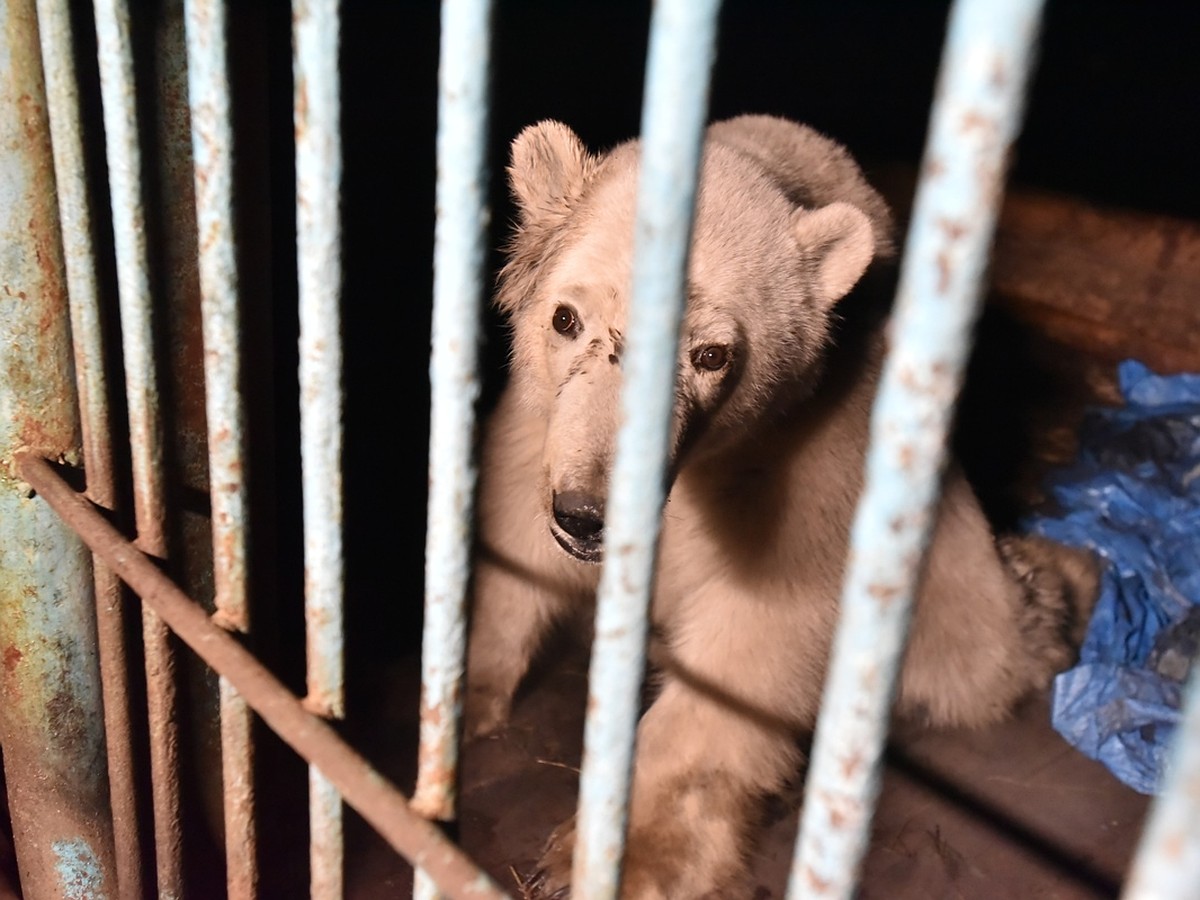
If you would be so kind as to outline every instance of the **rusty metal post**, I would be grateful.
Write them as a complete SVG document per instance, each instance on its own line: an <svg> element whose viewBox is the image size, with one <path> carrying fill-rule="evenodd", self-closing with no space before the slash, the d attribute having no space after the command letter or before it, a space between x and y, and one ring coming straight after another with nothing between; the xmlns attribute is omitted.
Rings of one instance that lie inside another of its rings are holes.
<svg viewBox="0 0 1200 900"><path fill-rule="evenodd" d="M343 507L341 467L342 444L341 245L340 200L341 176L339 47L340 23L337 0L297 0L293 4L294 121L296 145L297 248L300 326L301 454L302 459L307 683L306 708L332 720L344 718ZM309 776L310 838L310 894L313 900L340 900L344 887L343 797L315 765Z"/></svg>
<svg viewBox="0 0 1200 900"><path fill-rule="evenodd" d="M642 115L642 142L627 348L621 402L623 424L619 434L607 504L606 557L598 592L577 819L578 829L573 861L573 897L606 900L619 896L640 688L644 671L647 622L664 491L664 472L683 299L720 0L666 0L654 4Z"/></svg>
<svg viewBox="0 0 1200 900"><path fill-rule="evenodd" d="M484 289L484 247L488 225L486 160L492 0L448 0L442 4L439 73L435 248L432 328L429 496L427 524L420 739L414 809L432 819L450 821L455 815L462 676L464 669L466 602L475 476L472 455L475 399L478 395L477 355ZM417 871L414 880L415 900L435 900L440 896L426 872Z"/></svg>
<svg viewBox="0 0 1200 900"><path fill-rule="evenodd" d="M164 558L167 552L165 484L163 469L163 437L155 343L155 320L150 284L146 220L142 186L143 171L137 112L129 6L122 0L96 0L95 9L99 68L110 185L132 458L135 515L139 547L155 557ZM184 897L176 667L169 631L152 611L143 610L143 630L150 729L151 769L158 887L161 898Z"/></svg>
<svg viewBox="0 0 1200 900"><path fill-rule="evenodd" d="M120 534L84 496L74 491L43 458L30 452L17 455L18 472L39 491L41 498L141 597L206 664L223 674L267 724L310 764L315 765L353 808L396 850L434 879L439 889L456 900L506 900L507 895L435 826L413 811L402 793L343 740L325 720L307 711L305 705L228 632L214 624L201 606L182 592L155 563Z"/></svg>
<svg viewBox="0 0 1200 900"><path fill-rule="evenodd" d="M117 896L90 560L86 547L37 500L13 468L15 453L26 448L74 464L80 459L80 433L69 333L68 305L34 0L0 0L0 733L22 889L26 897L97 898Z"/></svg>
<svg viewBox="0 0 1200 900"><path fill-rule="evenodd" d="M839 621L808 774L800 837L796 843L788 898L851 898L866 847L880 781L880 763L916 585L931 532L944 464L948 428L968 354L1011 147L1021 123L1026 87L1035 56L1043 0L958 0L952 8L919 185L912 214L890 330L891 345L874 404L864 486L854 522Z"/></svg>
<svg viewBox="0 0 1200 900"><path fill-rule="evenodd" d="M1200 884L1200 670L1193 670L1185 695L1184 718L1173 739L1165 786L1160 796L1156 798L1139 843L1139 847L1122 895L1122 900L1181 900L1195 896Z"/></svg>
<svg viewBox="0 0 1200 900"><path fill-rule="evenodd" d="M81 112L69 0L37 0L38 21L45 78L68 290L88 498L112 511L115 499L108 389L95 248L92 231L92 210L87 182ZM143 896L141 829L138 780L135 776L134 745L122 586L112 571L96 559L93 566L106 739L119 894L122 900L140 900Z"/></svg>
<svg viewBox="0 0 1200 900"><path fill-rule="evenodd" d="M246 586L248 533L245 416L241 387L241 356L235 240L233 138L227 53L225 5L217 0L188 0L185 4L189 100L192 131L203 334L216 611L213 618L224 627L243 634L251 630ZM223 677L220 681L220 717L227 883L230 900L256 897L258 880L252 716L244 701Z"/></svg>

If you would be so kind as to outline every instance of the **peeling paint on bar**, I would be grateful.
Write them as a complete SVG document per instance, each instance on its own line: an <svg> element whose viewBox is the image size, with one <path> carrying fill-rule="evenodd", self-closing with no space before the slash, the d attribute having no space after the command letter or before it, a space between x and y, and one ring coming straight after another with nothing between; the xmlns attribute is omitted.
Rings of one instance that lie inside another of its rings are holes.
<svg viewBox="0 0 1200 900"><path fill-rule="evenodd" d="M166 557L163 439L154 338L154 315L149 280L145 214L141 186L143 171L139 142L129 10L125 0L96 0L94 7L113 224L134 487L134 501L139 547L155 557ZM150 725L151 767L159 896L165 900L176 900L184 895L180 810L176 674L168 630L152 611L143 610L143 632Z"/></svg>
<svg viewBox="0 0 1200 900"><path fill-rule="evenodd" d="M1184 717L1174 736L1165 783L1151 810L1122 896L1123 900L1190 900L1195 897L1200 881L1200 671L1194 667L1186 693Z"/></svg>
<svg viewBox="0 0 1200 900"><path fill-rule="evenodd" d="M234 150L229 94L225 9L222 0L186 0L187 67L195 183L208 436L216 595L215 601L221 625L244 633L250 631L250 616L246 604L246 548L248 540L246 507L245 416L240 389L240 340L233 179Z"/></svg>
<svg viewBox="0 0 1200 900"><path fill-rule="evenodd" d="M901 273L891 333L892 345L873 412L865 485L854 526L840 621L817 730L788 897L851 898L865 849L879 784L879 764L915 586L927 542L944 463L947 430L968 352L1009 152L1019 126L1041 12L1042 0L958 0L952 10L927 146Z"/></svg>
<svg viewBox="0 0 1200 900"><path fill-rule="evenodd" d="M74 491L42 457L24 452L17 456L17 471L36 491L41 499L29 502L50 508L144 600L207 665L223 674L263 720L305 760L318 767L345 799L396 850L436 879L440 889L452 898L467 900L506 900L507 895L435 826L411 810L403 794L354 750L323 719L307 711L306 706L229 633L212 622L202 607L181 591L154 562L116 530L84 496Z"/></svg>
<svg viewBox="0 0 1200 900"><path fill-rule="evenodd" d="M477 359L483 298L484 245L488 224L486 159L492 0L447 0L442 5L437 146L435 265L432 333L429 495L425 571L425 617L422 652L422 687L419 763L414 809L432 819L450 820L454 817L465 643L465 602L470 562L471 521L476 474L472 458L474 407L479 391ZM437 896L419 872L413 895L422 900Z"/></svg>
<svg viewBox="0 0 1200 900"><path fill-rule="evenodd" d="M642 147L628 344L622 391L623 425L618 440L607 508L605 562L601 580L591 664L576 843L573 864L573 896L589 900L608 900L617 896L627 816L630 773L645 654L646 626L662 504L669 423L674 394L679 326L682 311L695 196L719 5L718 0L660 0L653 8L642 124Z"/></svg>
<svg viewBox="0 0 1200 900"><path fill-rule="evenodd" d="M89 845L82 840L60 840L52 842L51 849L58 861L56 865L59 877L59 884L63 900L92 900L104 896L106 879L102 866Z"/></svg>
<svg viewBox="0 0 1200 900"><path fill-rule="evenodd" d="M238 284L233 186L234 148L230 105L225 5L221 0L187 0L184 5L188 84L197 225L212 528L216 621L223 627L243 633L250 632L251 618L246 596L248 531L245 415L241 389ZM251 898L257 895L258 877L251 711L223 677L219 686L227 887L230 898Z"/></svg>
<svg viewBox="0 0 1200 900"><path fill-rule="evenodd" d="M343 798L334 785L314 766L310 766L309 777L310 841L310 899L315 900L332 900L343 896L344 880Z"/></svg>
<svg viewBox="0 0 1200 900"><path fill-rule="evenodd" d="M450 820L455 818L462 682L464 670L466 594L469 575L471 530L476 473L473 465L474 407L479 391L477 359L484 290L484 247L488 224L486 159L492 16L492 0L445 0L441 6L434 283L430 375L432 388L430 437L420 738L414 809L431 819ZM433 900L439 895L424 872L417 871L414 882L415 900Z"/></svg>
<svg viewBox="0 0 1200 900"><path fill-rule="evenodd" d="M341 176L339 47L340 23L337 0L297 0L293 4L294 123L296 140L297 244L300 308L300 370L307 663L307 708L325 717L342 718L345 712L344 692L342 426L342 360L340 307L342 281L340 207ZM315 767L309 777L311 897L323 900L342 897L344 850L341 796Z"/></svg>
<svg viewBox="0 0 1200 900"><path fill-rule="evenodd" d="M27 448L73 465L79 462L80 434L70 342L68 303L47 111L34 0L0 0L0 730L9 814L24 897L68 897L76 884L89 883L92 898L115 897L117 888L89 554L80 541L38 501L15 467L15 456Z"/></svg>
<svg viewBox="0 0 1200 900"><path fill-rule="evenodd" d="M67 0L37 0L38 28L40 35L68 289L87 494L97 504L111 511L114 507L114 480L104 342L92 231L92 213L87 183L79 96L70 10ZM119 579L98 561L93 568L106 741L119 894L122 900L140 900L143 896L141 826L133 746L125 622Z"/></svg>

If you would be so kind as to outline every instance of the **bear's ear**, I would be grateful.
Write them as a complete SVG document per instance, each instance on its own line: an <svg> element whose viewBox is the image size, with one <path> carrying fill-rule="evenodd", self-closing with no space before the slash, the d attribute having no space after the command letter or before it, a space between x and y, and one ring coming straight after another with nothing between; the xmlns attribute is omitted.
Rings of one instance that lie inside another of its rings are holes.
<svg viewBox="0 0 1200 900"><path fill-rule="evenodd" d="M512 143L511 161L508 171L511 188L520 208L522 222L527 225L547 216L561 217L567 213L572 203L581 193L595 163L578 137L568 126L548 120L526 128Z"/></svg>
<svg viewBox="0 0 1200 900"><path fill-rule="evenodd" d="M798 209L793 218L794 232L803 255L812 267L815 299L823 308L831 306L850 291L862 276L874 255L875 245L870 221L863 212L848 203L836 202L816 209Z"/></svg>

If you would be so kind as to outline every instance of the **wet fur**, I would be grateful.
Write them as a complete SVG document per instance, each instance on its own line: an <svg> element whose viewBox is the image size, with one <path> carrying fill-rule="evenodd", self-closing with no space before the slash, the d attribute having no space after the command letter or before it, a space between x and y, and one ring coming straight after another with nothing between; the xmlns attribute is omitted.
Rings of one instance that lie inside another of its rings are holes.
<svg viewBox="0 0 1200 900"><path fill-rule="evenodd" d="M887 208L842 147L802 126L769 117L743 117L711 126L708 136L681 343L671 449L672 484L664 513L653 613L663 674L661 689L639 725L623 897L682 898L727 890L740 873L763 796L780 789L802 762L795 738L814 724L834 626L852 515L858 495L882 347L878 338L830 350L832 309L872 260L891 255L892 225ZM558 523L568 495L580 516L601 516L617 423L637 156L635 142L592 156L565 125L542 122L515 140L509 177L521 212L496 299L513 328L511 381L488 425L481 459L480 538L469 661L467 727L471 736L493 732L505 723L513 694L551 624L592 603L600 569L569 554L588 550ZM969 485L951 465L940 506L896 703L898 714L919 714L935 724L984 725L1005 715L1022 695L1042 687L1068 660L1096 586L1091 562L1044 541L1026 538L994 539ZM574 826L566 822L548 842L536 886L547 896L566 895ZM562 303L570 305L583 329L574 337L557 333L550 320ZM727 347L726 366L714 374L695 362L706 346Z"/></svg>

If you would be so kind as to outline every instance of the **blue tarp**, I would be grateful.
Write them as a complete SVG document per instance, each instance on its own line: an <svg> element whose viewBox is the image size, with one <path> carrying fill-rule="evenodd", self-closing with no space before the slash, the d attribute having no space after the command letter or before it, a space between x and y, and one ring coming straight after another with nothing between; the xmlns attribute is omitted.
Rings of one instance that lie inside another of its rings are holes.
<svg viewBox="0 0 1200 900"><path fill-rule="evenodd" d="M1200 642L1200 375L1158 376L1136 361L1125 361L1118 373L1125 406L1092 410L1084 419L1078 462L1052 476L1051 489L1060 513L1028 519L1025 528L1067 544L1092 548L1106 560L1101 592L1076 667L1059 675L1054 683L1052 716L1055 729L1088 756L1104 763L1117 777L1142 793L1155 793L1162 783L1170 739L1179 721L1183 686Z"/></svg>

